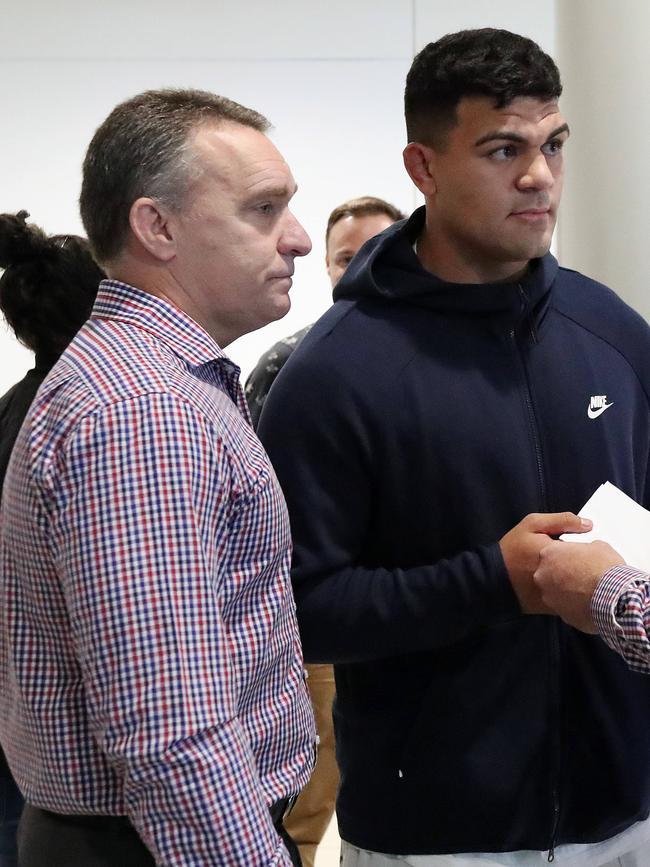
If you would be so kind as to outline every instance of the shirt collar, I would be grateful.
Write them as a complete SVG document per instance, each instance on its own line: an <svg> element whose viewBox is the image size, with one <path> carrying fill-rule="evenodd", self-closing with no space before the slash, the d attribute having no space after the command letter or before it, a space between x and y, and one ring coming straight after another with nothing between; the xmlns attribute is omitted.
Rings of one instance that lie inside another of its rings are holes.
<svg viewBox="0 0 650 867"><path fill-rule="evenodd" d="M189 365L197 366L214 361L221 361L233 368L237 368L207 332L189 315L169 301L117 280L107 279L101 281L91 317L127 322L152 334L167 346Z"/></svg>

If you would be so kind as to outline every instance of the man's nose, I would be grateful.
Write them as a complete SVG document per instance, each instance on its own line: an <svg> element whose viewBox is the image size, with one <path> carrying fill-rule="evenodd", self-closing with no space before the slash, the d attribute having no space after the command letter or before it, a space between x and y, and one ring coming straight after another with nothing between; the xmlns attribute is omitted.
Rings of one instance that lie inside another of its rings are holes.
<svg viewBox="0 0 650 867"><path fill-rule="evenodd" d="M307 233L300 223L292 213L288 211L287 220L280 241L279 251L284 254L295 256L305 256L311 251L312 247L311 241Z"/></svg>
<svg viewBox="0 0 650 867"><path fill-rule="evenodd" d="M525 171L519 178L518 185L520 189L548 189L553 186L555 179L552 171L544 154L540 153L530 162Z"/></svg>

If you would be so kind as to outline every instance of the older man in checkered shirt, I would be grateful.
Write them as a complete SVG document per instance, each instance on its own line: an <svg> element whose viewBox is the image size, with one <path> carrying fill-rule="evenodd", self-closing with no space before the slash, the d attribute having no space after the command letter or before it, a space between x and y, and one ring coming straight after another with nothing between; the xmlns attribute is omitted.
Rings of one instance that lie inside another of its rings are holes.
<svg viewBox="0 0 650 867"><path fill-rule="evenodd" d="M300 863L281 823L289 803L308 779L313 764L315 732L306 688L289 574L291 547L286 508L275 475L250 423L236 368L222 350L237 337L287 313L294 259L309 252L310 241L288 207L296 185L288 166L264 133L269 123L260 115L226 99L198 91L150 91L119 105L96 132L86 157L80 209L93 250L111 278L102 283L92 315L42 386L16 444L4 490L0 523L0 738L27 804L19 832L20 863L26 867L131 867L135 865L284 865Z"/></svg>

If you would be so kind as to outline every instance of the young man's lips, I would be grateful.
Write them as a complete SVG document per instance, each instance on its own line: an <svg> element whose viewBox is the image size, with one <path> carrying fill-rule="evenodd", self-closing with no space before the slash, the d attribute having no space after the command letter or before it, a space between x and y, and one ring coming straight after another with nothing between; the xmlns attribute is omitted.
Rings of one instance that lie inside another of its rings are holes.
<svg viewBox="0 0 650 867"><path fill-rule="evenodd" d="M542 209L527 209L519 211L512 212L511 215L514 216L528 218L538 218L548 216L550 212L548 208Z"/></svg>

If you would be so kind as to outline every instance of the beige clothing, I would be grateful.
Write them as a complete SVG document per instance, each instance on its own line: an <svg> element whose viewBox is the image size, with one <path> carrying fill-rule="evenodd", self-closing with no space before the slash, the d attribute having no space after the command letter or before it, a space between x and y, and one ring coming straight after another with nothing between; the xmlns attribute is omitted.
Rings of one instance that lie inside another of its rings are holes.
<svg viewBox="0 0 650 867"><path fill-rule="evenodd" d="M332 711L335 689L333 669L331 665L321 664L307 664L306 668L308 675L307 683L312 701L319 739L318 758L310 780L300 794L291 812L284 822L285 828L298 846L304 867L313 867L317 848L324 835L334 812L339 776L338 768L336 763Z"/></svg>

